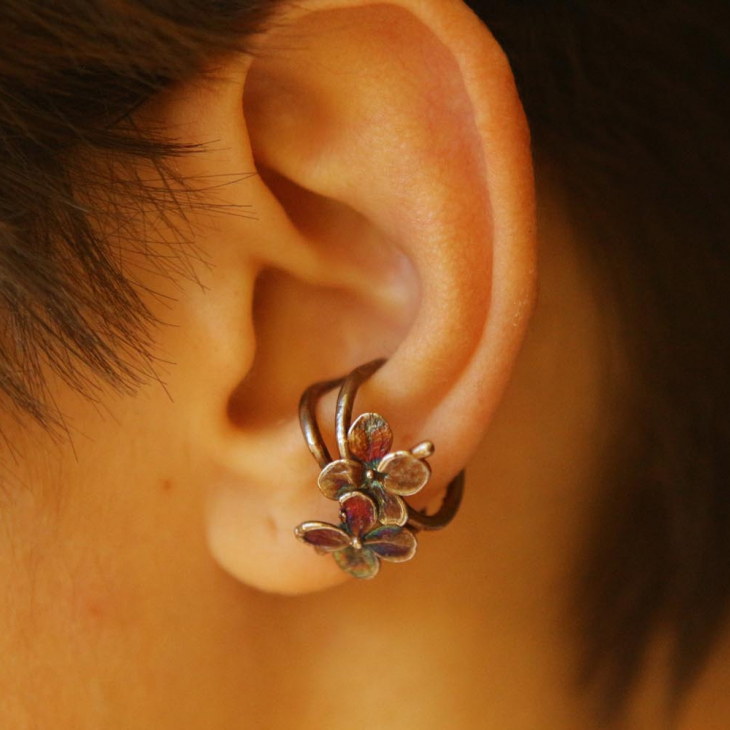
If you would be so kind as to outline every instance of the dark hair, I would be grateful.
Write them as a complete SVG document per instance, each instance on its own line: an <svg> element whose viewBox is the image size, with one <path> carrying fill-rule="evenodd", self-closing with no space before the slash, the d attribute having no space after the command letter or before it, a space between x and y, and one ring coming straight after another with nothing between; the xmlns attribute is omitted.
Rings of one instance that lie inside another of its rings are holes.
<svg viewBox="0 0 730 730"><path fill-rule="evenodd" d="M730 288L730 210L727 181L730 176L730 34L730 3L721 1L669 0L659 3L618 3L613 0L522 2L491 0L475 5L510 57L532 132L535 150L559 175L587 251L605 277L619 310L633 380L628 405L615 404L622 426L606 456L605 493L597 506L589 559L582 564L579 601L585 651L584 681L598 681L603 691L605 715L615 715L636 679L650 640L666 630L672 643L670 707L674 708L702 667L727 618L730 589Z"/></svg>
<svg viewBox="0 0 730 730"><path fill-rule="evenodd" d="M161 216L183 204L173 191L186 185L167 185L175 168L167 163L173 157L195 151L197 147L170 139L163 130L146 129L143 135L135 126L132 112L168 85L198 72L205 63L226 51L246 51L246 43L259 31L277 3L264 0L69 0L61 3L9 0L0 4L0 318L3 332L0 358L0 395L5 395L6 411L30 415L54 435L63 431L63 417L55 408L43 374L46 365L59 374L73 387L93 398L97 386L88 369L121 392L132 392L152 374L153 355L149 330L156 321L139 296L132 274L120 271L119 252L97 231L112 223L124 245L148 252L148 243L136 236L123 236L135 216L134 201L153 201ZM184 259L192 247L180 244L167 258L147 257L147 263L168 274L184 274ZM161 179L154 184L143 180L123 161L134 159L150 162ZM216 181L187 182L187 193L199 192ZM185 194L185 205L196 198Z"/></svg>
<svg viewBox="0 0 730 730"><path fill-rule="evenodd" d="M583 563L577 604L584 637L583 681L600 687L605 717L618 714L638 676L647 647L661 625L673 638L673 698L680 698L701 669L726 619L730 592L730 501L725 481L730 472L729 387L730 208L725 187L730 173L730 107L726 88L730 73L730 8L725 0L667 0L662 3L617 3L613 0L476 0L472 3L509 56L531 127L536 157L557 173L587 249L615 295L634 378L631 400L615 403L625 425L606 456L605 490L590 537L591 553ZM8 0L0 6L0 293L5 337L0 365L0 390L12 405L50 428L59 422L44 391L43 362L84 393L94 388L85 367L115 387L132 392L145 375L124 353L151 358L147 326L154 322L128 277L119 270L109 244L96 233L98 217L114 216L123 231L127 206L114 205L116 194L154 200L161 212L178 203L171 192L119 175L115 165L99 166L98 159L144 158L158 167L162 181L174 174L167 160L195 149L133 126L133 111L172 82L189 76L222 50L245 50L246 39L263 28L278 3L273 0L69 0L62 7L30 0ZM85 202L104 190L108 208L97 211Z"/></svg>

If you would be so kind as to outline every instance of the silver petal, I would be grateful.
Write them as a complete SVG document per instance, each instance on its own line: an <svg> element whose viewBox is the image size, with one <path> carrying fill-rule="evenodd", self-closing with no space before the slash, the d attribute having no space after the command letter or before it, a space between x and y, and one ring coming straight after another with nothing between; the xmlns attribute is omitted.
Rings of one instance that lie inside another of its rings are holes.
<svg viewBox="0 0 730 730"><path fill-rule="evenodd" d="M378 464L377 471L385 474L384 485L385 489L393 494L407 496L415 494L425 486L431 475L431 469L427 463L415 457L409 451L398 451L387 455Z"/></svg>

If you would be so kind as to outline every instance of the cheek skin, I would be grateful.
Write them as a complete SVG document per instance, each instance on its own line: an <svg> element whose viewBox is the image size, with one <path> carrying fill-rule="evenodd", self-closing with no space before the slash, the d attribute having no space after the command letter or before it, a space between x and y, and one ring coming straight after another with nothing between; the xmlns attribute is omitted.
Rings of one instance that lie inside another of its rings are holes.
<svg viewBox="0 0 730 730"><path fill-rule="evenodd" d="M144 630L144 624L156 621L150 607L157 601L164 602L164 591L180 594L177 586L171 588L172 574L184 578L178 567L205 546L194 539L201 531L200 487L209 481L204 434L211 421L202 417L203 408L212 413L216 405L206 400L204 357L216 353L187 311L186 298L177 292L182 304L163 317L179 326L162 329L157 356L176 364L159 369L164 386L153 380L133 397L121 396L107 389L99 397L100 404L89 402L49 373L50 387L69 427L70 441L55 446L40 431L20 440L25 457L22 482L31 486L25 490L13 484L8 487L29 497L18 501L16 514L8 517L17 533L15 540L24 558L17 568L18 578L26 584L16 594L33 596L32 606L27 606L20 621L31 623L37 647L52 644L63 652L82 654L90 642L107 641L112 634L119 639ZM223 419L225 399L218 399Z"/></svg>
<svg viewBox="0 0 730 730"><path fill-rule="evenodd" d="M209 652L227 644L207 635L223 629L223 621L209 626L210 616L230 615L231 632L236 633L236 613L220 607L227 599L229 585L220 581L202 538L200 488L207 478L200 452L182 413L155 384L135 398L106 401L115 418L101 418L96 409L78 401L70 411L79 433L93 434L93 439L76 436L75 449L51 450L44 468L37 464L35 479L53 472L54 480L44 483L42 492L55 495L53 501L28 511L24 532L23 562L15 567L12 588L18 614L11 647L0 638L2 655L33 658L25 679L7 676L0 666L0 694L13 681L32 688L50 716L38 725L53 727L52 716L70 717L71 707L83 707L97 727L135 727L135 719L126 715L154 703L151 697L164 674L173 692L205 706L203 694L214 691L189 666L216 666ZM66 395L66 406L75 399ZM212 671L211 684L219 678ZM181 715L178 726L187 724Z"/></svg>
<svg viewBox="0 0 730 730"><path fill-rule="evenodd" d="M133 585L114 578L106 574L75 576L69 586L68 602L70 623L82 634L88 637L108 632L128 629L135 624L135 608L139 602L139 596L135 593Z"/></svg>
<svg viewBox="0 0 730 730"><path fill-rule="evenodd" d="M0 532L0 567L13 603L11 616L0 610L0 656L28 658L27 668L0 665L0 697L14 692L11 686L29 687L28 706L39 727L58 726L57 717L70 718L71 707L88 708L89 727L137 727L154 693L169 693L169 702L158 702L170 716L145 726L233 727L233 722L215 721L216 706L204 698L219 696L230 684L233 707L240 687L257 675L246 658L230 653L230 645L249 636L248 615L241 612L241 586L227 576L212 559L205 537L204 496L220 441L231 436L226 408L231 392L250 369L255 347L251 321L252 292L258 269L247 261L248 247L240 236L216 235L213 226L204 266L192 260L196 274L173 282L139 268L135 279L157 295L140 294L162 325L150 331L155 343L153 374L134 396L121 395L106 387L91 390L95 403L85 399L48 371L48 388L69 429L55 440L38 429L18 430L10 418L5 433L19 451L20 461L0 453L0 470L17 502L8 510L3 504ZM150 363L137 363L143 373L150 373ZM13 532L6 547L5 522ZM255 198L253 188L246 187L247 201ZM169 254L169 248L161 243L157 254ZM68 727L87 726L69 719Z"/></svg>

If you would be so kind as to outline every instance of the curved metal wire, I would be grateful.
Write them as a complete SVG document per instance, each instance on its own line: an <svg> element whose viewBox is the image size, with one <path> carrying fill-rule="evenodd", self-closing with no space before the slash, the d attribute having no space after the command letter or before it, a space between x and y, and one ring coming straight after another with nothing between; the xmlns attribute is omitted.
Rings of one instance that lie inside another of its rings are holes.
<svg viewBox="0 0 730 730"><path fill-rule="evenodd" d="M322 436L316 417L316 408L319 401L324 394L339 386L340 390L337 402L335 420L336 436L341 459L351 458L347 437L351 422L355 398L360 385L382 366L387 361L383 357L360 366L344 377L315 383L307 388L302 395L299 405L299 417L302 430L309 449L321 468L332 462L332 458ZM448 485L444 499L440 508L435 514L429 515L418 511L406 503L408 514L407 526L414 531L432 531L442 529L452 521L459 509L462 499L465 481L465 473L463 469Z"/></svg>
<svg viewBox="0 0 730 730"><path fill-rule="evenodd" d="M299 406L299 420L305 439L310 451L319 464L321 469L328 465L332 460L331 456L322 436L316 417L316 407L318 402L325 393L341 385L345 381L345 377L337 379L318 382L308 387L301 396Z"/></svg>
<svg viewBox="0 0 730 730"><path fill-rule="evenodd" d="M367 363L356 368L345 378L339 393L335 416L336 436L341 459L350 459L351 457L347 436L351 423L352 412L357 391L362 383L366 380L385 363L387 359L381 358Z"/></svg>
<svg viewBox="0 0 730 730"><path fill-rule="evenodd" d="M448 484L445 496L439 509L433 516L417 511L410 505L406 504L408 512L408 519L407 526L416 531L422 530L431 531L442 529L450 523L458 512L462 500L465 482L465 470L463 470Z"/></svg>

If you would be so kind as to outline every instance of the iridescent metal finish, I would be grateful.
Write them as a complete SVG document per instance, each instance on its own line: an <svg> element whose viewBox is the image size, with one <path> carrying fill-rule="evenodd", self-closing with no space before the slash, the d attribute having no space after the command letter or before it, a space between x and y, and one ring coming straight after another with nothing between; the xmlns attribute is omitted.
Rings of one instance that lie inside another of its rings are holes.
<svg viewBox="0 0 730 730"><path fill-rule="evenodd" d="M430 479L431 469L426 461L434 452L434 443L424 440L409 450L391 451L393 434L386 420L378 413L364 413L351 423L354 402L359 386L385 363L386 359L377 359L358 367L345 377L316 383L303 392L299 407L300 424L308 447L322 469L317 482L324 497L339 501L341 523L337 525L316 521L304 522L295 528L295 536L321 554L331 553L341 569L360 579L373 578L380 570L380 560L402 562L412 559L417 549L416 532L442 529L450 523L459 509L464 489L465 471L460 472L449 484L441 508L433 516L417 511L402 499L420 491ZM340 458L333 460L324 441L316 417L316 407L322 395L340 386L335 415L335 431Z"/></svg>
<svg viewBox="0 0 730 730"><path fill-rule="evenodd" d="M315 521L302 523L295 530L296 536L303 542L312 546L320 553L332 553L335 560L342 569L358 578L372 578L378 573L381 559L392 562L403 562L413 558L417 548L416 538L410 530L404 527L378 525L376 504L368 495L360 491L352 491L341 497L341 524L337 526Z"/></svg>

